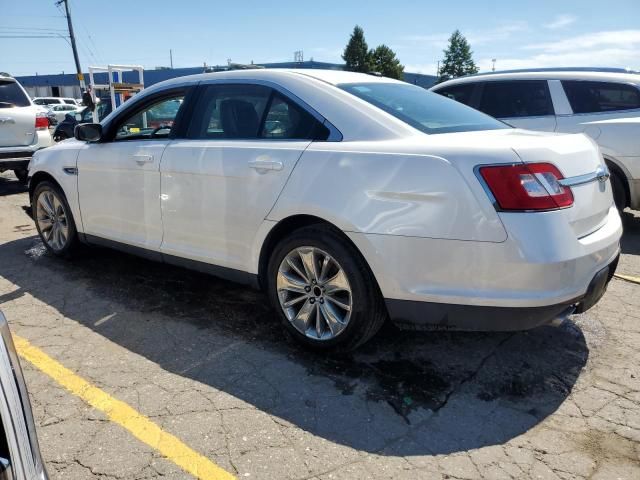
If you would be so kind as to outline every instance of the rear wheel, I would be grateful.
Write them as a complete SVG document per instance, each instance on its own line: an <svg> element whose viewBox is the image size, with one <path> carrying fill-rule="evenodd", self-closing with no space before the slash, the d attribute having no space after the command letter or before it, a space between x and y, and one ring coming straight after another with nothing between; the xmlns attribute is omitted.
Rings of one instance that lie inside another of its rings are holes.
<svg viewBox="0 0 640 480"><path fill-rule="evenodd" d="M13 171L15 175L21 183L25 184L27 183L28 175L28 170L24 169L14 169Z"/></svg>
<svg viewBox="0 0 640 480"><path fill-rule="evenodd" d="M610 179L612 187L612 191L614 199L615 204L618 210L621 211L625 209L628 203L627 200L626 192L623 181L618 174L612 173Z"/></svg>
<svg viewBox="0 0 640 480"><path fill-rule="evenodd" d="M358 251L336 230L322 226L310 226L298 230L278 244L271 255L268 267L268 292L272 303L287 330L297 341L308 347L319 350L349 351L369 340L381 327L387 316L386 309L374 277Z"/></svg>
<svg viewBox="0 0 640 480"><path fill-rule="evenodd" d="M37 185L33 195L32 208L37 230L46 248L56 256L69 256L76 247L78 242L76 226L69 206L64 194L57 185L47 181L43 181Z"/></svg>

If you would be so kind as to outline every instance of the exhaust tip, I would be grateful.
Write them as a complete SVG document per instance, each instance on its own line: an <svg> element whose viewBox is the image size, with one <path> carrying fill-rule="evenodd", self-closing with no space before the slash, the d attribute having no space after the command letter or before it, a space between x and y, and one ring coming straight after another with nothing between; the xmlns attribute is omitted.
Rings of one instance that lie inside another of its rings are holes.
<svg viewBox="0 0 640 480"><path fill-rule="evenodd" d="M574 313L576 309L576 305L572 305L564 310L553 319L551 320L550 325L554 327L558 327L562 325L568 318L568 317Z"/></svg>

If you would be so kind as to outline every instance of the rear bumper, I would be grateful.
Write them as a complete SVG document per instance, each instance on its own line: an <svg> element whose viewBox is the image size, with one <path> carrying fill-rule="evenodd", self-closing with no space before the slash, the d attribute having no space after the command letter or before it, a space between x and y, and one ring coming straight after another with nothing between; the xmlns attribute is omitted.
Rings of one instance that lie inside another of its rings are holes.
<svg viewBox="0 0 640 480"><path fill-rule="evenodd" d="M0 171L16 169L22 169L26 170L29 162L33 154L33 151L20 151L14 152L4 151L0 151Z"/></svg>
<svg viewBox="0 0 640 480"><path fill-rule="evenodd" d="M573 313L583 313L595 305L605 293L608 284L615 272L619 258L619 254L611 263L596 273L583 296L568 302L553 305L537 307L505 307L462 305L390 299L385 299L390 318L400 327L431 330L495 331L513 331L526 330L551 323L555 320L561 320Z"/></svg>
<svg viewBox="0 0 640 480"><path fill-rule="evenodd" d="M586 298L594 276L604 268L613 263L619 254L622 225L618 211L612 205L599 229L579 239L562 212L505 216L503 220L508 236L505 242L481 242L353 233L346 233L368 261L387 304L391 318L403 323L447 325L443 328L460 328L470 330L517 330L547 323L568 308L581 302Z"/></svg>

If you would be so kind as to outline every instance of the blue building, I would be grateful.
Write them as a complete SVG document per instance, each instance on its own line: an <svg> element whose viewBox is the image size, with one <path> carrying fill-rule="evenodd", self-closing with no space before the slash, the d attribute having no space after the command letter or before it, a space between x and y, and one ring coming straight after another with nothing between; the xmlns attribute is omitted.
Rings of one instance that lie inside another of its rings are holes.
<svg viewBox="0 0 640 480"><path fill-rule="evenodd" d="M81 92L75 73L71 74L51 74L16 77L17 79L32 97L53 96L80 98ZM232 65L226 66L179 68L161 68L144 71L144 83L146 87L165 80L177 77L209 72L240 68L253 68L253 65ZM255 65L255 68L288 68L343 70L345 65L311 60L302 62L284 62ZM426 88L431 87L435 82L435 76L416 73L404 72L404 81ZM124 72L124 82L131 83L137 83L138 79L137 72ZM98 73L94 75L95 84L108 84L107 73ZM89 75L85 72L85 82L89 80Z"/></svg>

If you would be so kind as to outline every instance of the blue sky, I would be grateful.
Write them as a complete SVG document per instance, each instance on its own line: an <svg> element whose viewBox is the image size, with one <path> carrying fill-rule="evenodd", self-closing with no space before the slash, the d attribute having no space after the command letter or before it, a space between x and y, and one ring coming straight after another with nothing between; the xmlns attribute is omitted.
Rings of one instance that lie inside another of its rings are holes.
<svg viewBox="0 0 640 480"><path fill-rule="evenodd" d="M434 74L449 34L458 27L470 42L481 71L491 69L491 58L496 58L496 69L556 66L608 66L640 69L640 0L584 0L490 1L464 0L441 2L399 0L341 1L328 0L310 2L289 0L217 2L213 1L71 0L72 15L78 39L82 66L116 63L141 64L148 68L169 65L169 48L173 49L174 67L225 64L229 58L238 63L285 61L293 60L293 51L304 50L304 59L337 62L355 24L363 26L370 48L384 42L395 50L408 71ZM3 38L15 35L64 34L66 22L52 0L0 0L2 13L0 17L0 70L16 75L73 72L74 66L70 46L61 38Z"/></svg>

